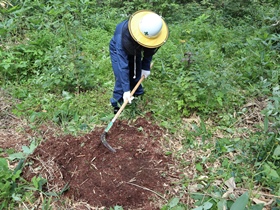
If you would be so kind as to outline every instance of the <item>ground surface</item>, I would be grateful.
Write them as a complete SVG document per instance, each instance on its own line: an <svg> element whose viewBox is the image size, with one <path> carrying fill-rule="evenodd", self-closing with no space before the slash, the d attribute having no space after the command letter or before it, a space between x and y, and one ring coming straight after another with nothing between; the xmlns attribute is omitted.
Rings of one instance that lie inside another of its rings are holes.
<svg viewBox="0 0 280 210"><path fill-rule="evenodd" d="M169 167L172 163L171 157L165 156L161 146L163 131L160 127L151 123L148 118L139 118L133 122L129 122L120 120L116 121L106 137L107 141L118 151L114 154L102 145L100 138L105 128L96 128L91 132L85 135L79 137L58 135L56 131L46 126L41 126L35 133L24 122L9 113L13 101L7 101L7 98L2 97L0 127L0 136L1 148L13 148L18 152L23 144L29 146L32 136L40 134L40 138L43 139L32 155L28 157L25 167L23 171L23 175L27 180L31 180L35 176L41 176L49 181L44 187L46 191L60 192L68 186L67 190L63 193L64 197L76 203L76 209L92 209L97 207L104 208L113 207L117 205L121 206L125 209L145 209L149 210L158 209L167 202L167 195L171 187L171 176L172 171ZM82 203L86 205L77 205L77 203Z"/></svg>
<svg viewBox="0 0 280 210"><path fill-rule="evenodd" d="M36 148L35 152L28 160L33 163L29 166L25 172L25 177L31 179L34 175L38 175L38 170L48 181L49 189L61 190L67 184L69 184L69 190L64 194L77 201L83 201L88 203L92 206L104 207L111 207L117 205L124 207L126 209L158 209L158 200L162 200L166 190L169 185L168 172L168 166L171 160L164 156L159 143L162 133L160 128L150 123L143 118L139 118L132 127L125 122L120 121L114 125L108 133L107 140L118 151L114 154L101 144L100 137L104 130L98 128L85 136L77 137L70 136L58 137L51 137Z"/></svg>
<svg viewBox="0 0 280 210"><path fill-rule="evenodd" d="M208 157L216 150L209 149L205 150L194 149L182 150L182 143L180 138L175 138L150 121L150 116L138 118L129 122L118 119L108 133L107 140L118 152L112 153L102 145L100 138L106 126L97 128L80 137L68 136L63 135L60 129L50 123L35 129L23 119L12 115L12 107L19 102L0 90L0 156L3 156L5 149L11 149L15 152L21 151L23 145L30 145L31 140L41 140L41 144L36 149L34 153L27 158L23 172L23 176L29 180L40 175L49 181L44 186L44 191L55 192L63 191L62 196L53 198L51 205L52 209L69 210L100 209L110 209L107 207L121 206L126 210L130 209L137 210L150 210L159 209L172 198L181 196L181 202L196 208L195 202L189 194L201 192L201 185L210 186L196 177L208 177L208 171L204 170L201 176L196 169L196 161L200 158ZM265 100L248 102L243 108L248 110L235 124L237 131L232 137L246 139L249 131L257 132L255 124L259 125L263 120L261 112L266 105ZM274 201L275 197L259 186L255 186L254 190L259 196L253 199L255 203L264 202L267 210ZM185 129L193 129L191 123L200 124L200 118L194 115L188 118L182 119L186 125ZM42 194L34 202L30 204L30 208L23 207L18 209L42 209L43 201ZM218 179L209 184L222 189L227 189L225 185L229 180ZM218 159L213 162L205 162L205 169L211 168L215 170L220 168L220 160ZM235 197L240 196L246 189L237 187L234 192ZM218 130L213 134L217 139L224 138L223 133ZM188 189L182 188L182 179L188 179ZM164 155L169 153L173 150L181 158ZM10 168L16 167L17 162L10 162ZM238 154L230 153L227 157L233 158ZM201 139L197 137L196 141L198 145L202 143ZM177 161L183 161L184 167ZM211 120L207 124L211 125Z"/></svg>

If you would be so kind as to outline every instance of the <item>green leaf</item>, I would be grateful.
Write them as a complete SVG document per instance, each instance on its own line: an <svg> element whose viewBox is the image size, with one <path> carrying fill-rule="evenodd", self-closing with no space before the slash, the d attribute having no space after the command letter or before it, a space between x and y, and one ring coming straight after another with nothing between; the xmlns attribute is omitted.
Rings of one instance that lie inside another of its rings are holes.
<svg viewBox="0 0 280 210"><path fill-rule="evenodd" d="M4 171L3 172L9 169L8 166L7 160L4 158L0 158L0 171Z"/></svg>
<svg viewBox="0 0 280 210"><path fill-rule="evenodd" d="M3 63L2 65L3 65L4 69L7 70L11 66L10 63ZM1 33L0 34L1 35ZM0 31L1 32L1 31Z"/></svg>
<svg viewBox="0 0 280 210"><path fill-rule="evenodd" d="M40 177L36 177L34 176L31 180L33 184L36 189L42 191L43 185L47 183L47 180L39 176Z"/></svg>
<svg viewBox="0 0 280 210"><path fill-rule="evenodd" d="M33 153L37 146L35 141L32 141L30 145L30 147L31 155Z"/></svg>
<svg viewBox="0 0 280 210"><path fill-rule="evenodd" d="M264 165L264 169L263 172L269 177L278 179L280 178L276 170L273 169L269 164L265 163Z"/></svg>
<svg viewBox="0 0 280 210"><path fill-rule="evenodd" d="M257 204L252 206L251 205L250 210L262 210L264 206L264 204Z"/></svg>
<svg viewBox="0 0 280 210"><path fill-rule="evenodd" d="M21 198L19 194L14 194L13 192L12 196L13 200L17 201L21 201Z"/></svg>
<svg viewBox="0 0 280 210"><path fill-rule="evenodd" d="M30 149L30 148L26 146L22 146L23 153L27 154L31 154Z"/></svg>
<svg viewBox="0 0 280 210"><path fill-rule="evenodd" d="M203 171L203 168L201 164L199 163L197 164L196 165L196 169L201 172Z"/></svg>
<svg viewBox="0 0 280 210"><path fill-rule="evenodd" d="M171 209L173 210L186 210L186 208L182 206L176 206Z"/></svg>
<svg viewBox="0 0 280 210"><path fill-rule="evenodd" d="M176 197L172 199L171 200L169 203L169 207L172 208L176 206L177 206L177 205L179 202L180 198Z"/></svg>
<svg viewBox="0 0 280 210"><path fill-rule="evenodd" d="M9 155L8 159L12 160L12 161L16 159L23 159L27 156L23 153L21 152L17 153L16 153Z"/></svg>
<svg viewBox="0 0 280 210"><path fill-rule="evenodd" d="M205 202L203 205L203 209L205 210L212 209L210 208L214 205L210 202Z"/></svg>
<svg viewBox="0 0 280 210"><path fill-rule="evenodd" d="M195 194L191 194L191 197L195 200L201 200L206 196L204 194L200 193L193 193Z"/></svg>
<svg viewBox="0 0 280 210"><path fill-rule="evenodd" d="M278 157L280 156L280 145L278 145L275 149L273 155L273 156Z"/></svg>
<svg viewBox="0 0 280 210"><path fill-rule="evenodd" d="M224 199L220 200L217 204L217 206L218 210L222 210L227 209L227 201Z"/></svg>
<svg viewBox="0 0 280 210"><path fill-rule="evenodd" d="M210 208L214 205L212 203L207 201L208 202L202 203L204 204L200 206L195 208L195 209L192 210L205 210L212 209Z"/></svg>
<svg viewBox="0 0 280 210"><path fill-rule="evenodd" d="M21 170L19 170L15 172L12 177L13 182L16 182L17 179L20 178L21 172Z"/></svg>
<svg viewBox="0 0 280 210"><path fill-rule="evenodd" d="M249 196L248 192L246 192L242 194L233 204L230 209L231 210L243 210L245 209L247 204L249 200Z"/></svg>
<svg viewBox="0 0 280 210"><path fill-rule="evenodd" d="M269 121L268 123L268 118L266 115L264 118L264 131L267 132L268 131L268 127Z"/></svg>
<svg viewBox="0 0 280 210"><path fill-rule="evenodd" d="M32 181L33 184L36 189L38 189L38 185L39 187L38 183L37 178L38 177L34 176L31 181Z"/></svg>
<svg viewBox="0 0 280 210"><path fill-rule="evenodd" d="M67 100L71 99L72 97L70 93L66 91L62 91L62 96Z"/></svg>

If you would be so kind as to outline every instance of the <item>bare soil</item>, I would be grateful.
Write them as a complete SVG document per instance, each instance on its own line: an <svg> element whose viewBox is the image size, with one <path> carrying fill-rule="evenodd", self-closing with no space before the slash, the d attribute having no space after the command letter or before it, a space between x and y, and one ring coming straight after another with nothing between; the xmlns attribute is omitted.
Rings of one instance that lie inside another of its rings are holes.
<svg viewBox="0 0 280 210"><path fill-rule="evenodd" d="M110 145L116 148L117 152L113 153L106 148L101 142L100 137L104 130L100 128L80 137L76 137L68 135L61 137L51 137L36 148L35 152L28 160L32 162L31 166L24 171L24 176L30 180L33 176L38 175L38 168L48 181L51 189L53 187L60 191L68 183L69 188L64 195L77 201L82 201L97 207L112 207L116 205L122 206L125 209L159 209L158 200L163 200L165 192L169 186L168 173L168 166L172 161L164 155L160 145L163 130L143 118L139 118L133 125L129 125L125 122L120 121L113 126L109 132L107 138Z"/></svg>

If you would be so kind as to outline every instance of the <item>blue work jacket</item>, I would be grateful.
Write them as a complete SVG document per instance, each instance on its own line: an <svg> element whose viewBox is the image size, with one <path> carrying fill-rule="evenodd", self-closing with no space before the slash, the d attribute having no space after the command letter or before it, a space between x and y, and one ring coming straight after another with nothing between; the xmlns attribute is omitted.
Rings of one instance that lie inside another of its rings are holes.
<svg viewBox="0 0 280 210"><path fill-rule="evenodd" d="M150 65L152 60L152 56L157 52L157 48L147 48L142 46L135 41L131 36L129 32L128 25L128 20L125 20L117 25L116 29L112 38L110 42L110 52L113 70L116 78L116 82L114 92L114 99L119 100L123 93L123 92L130 91L139 80L141 77L141 73L142 69L150 71Z"/></svg>

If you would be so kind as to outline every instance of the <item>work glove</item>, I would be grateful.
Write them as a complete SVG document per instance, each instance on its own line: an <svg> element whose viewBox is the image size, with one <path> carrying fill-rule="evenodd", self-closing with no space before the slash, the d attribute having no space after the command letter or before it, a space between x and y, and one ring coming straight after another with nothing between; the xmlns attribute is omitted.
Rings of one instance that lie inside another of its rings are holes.
<svg viewBox="0 0 280 210"><path fill-rule="evenodd" d="M123 96L123 100L126 101L127 99L130 104L133 99L135 98L133 97L134 96L130 97L130 91L126 91L128 92L124 92Z"/></svg>
<svg viewBox="0 0 280 210"><path fill-rule="evenodd" d="M144 74L145 79L150 75L150 71L146 70L142 70L141 78Z"/></svg>

